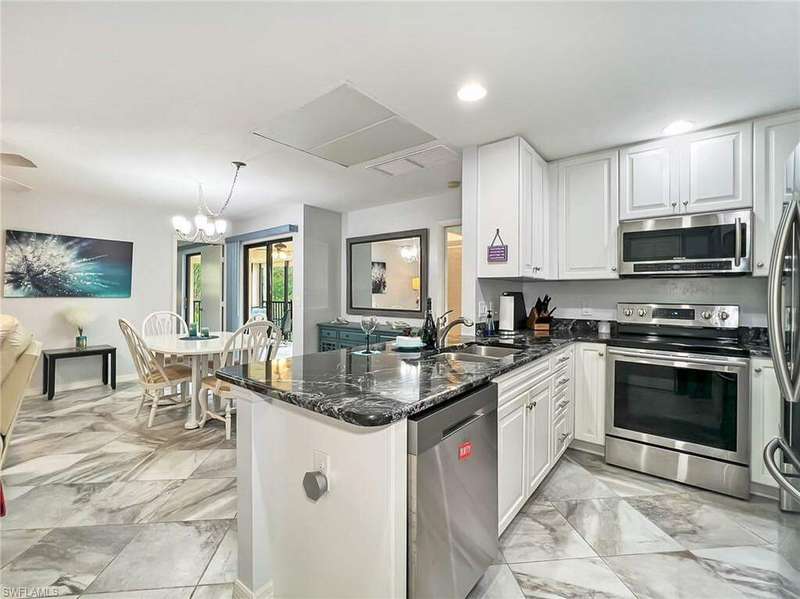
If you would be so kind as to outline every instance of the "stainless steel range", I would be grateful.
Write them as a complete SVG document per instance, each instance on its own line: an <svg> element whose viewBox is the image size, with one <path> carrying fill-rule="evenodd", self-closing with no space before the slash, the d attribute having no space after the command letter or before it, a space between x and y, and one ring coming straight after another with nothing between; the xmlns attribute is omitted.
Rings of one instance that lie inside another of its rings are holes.
<svg viewBox="0 0 800 599"><path fill-rule="evenodd" d="M738 344L739 308L735 306L619 303L617 308L618 325L609 342L607 367L606 462L738 497L749 498L749 387L747 354Z"/></svg>

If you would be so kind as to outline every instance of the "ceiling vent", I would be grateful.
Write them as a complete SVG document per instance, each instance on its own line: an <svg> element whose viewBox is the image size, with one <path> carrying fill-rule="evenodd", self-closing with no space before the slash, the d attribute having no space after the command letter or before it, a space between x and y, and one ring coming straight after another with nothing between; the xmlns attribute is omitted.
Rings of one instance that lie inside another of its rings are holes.
<svg viewBox="0 0 800 599"><path fill-rule="evenodd" d="M280 115L252 133L261 137L347 167L369 163L381 158L434 142L435 136L419 128L348 84L344 84L299 108ZM408 165L397 168L415 170Z"/></svg>
<svg viewBox="0 0 800 599"><path fill-rule="evenodd" d="M372 162L364 165L367 169L373 169L392 176L402 175L422 169L457 161L459 157L457 152L442 144L437 142L416 148L409 152L404 152L387 157L382 160Z"/></svg>

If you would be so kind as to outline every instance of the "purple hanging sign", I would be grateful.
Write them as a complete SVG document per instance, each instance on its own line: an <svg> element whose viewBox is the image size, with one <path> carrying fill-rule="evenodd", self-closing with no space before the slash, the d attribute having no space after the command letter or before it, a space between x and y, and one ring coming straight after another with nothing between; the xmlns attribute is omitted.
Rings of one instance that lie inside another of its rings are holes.
<svg viewBox="0 0 800 599"><path fill-rule="evenodd" d="M508 262L508 246L504 244L502 238L501 238L499 229L497 229L494 238L487 248L487 263L504 263Z"/></svg>

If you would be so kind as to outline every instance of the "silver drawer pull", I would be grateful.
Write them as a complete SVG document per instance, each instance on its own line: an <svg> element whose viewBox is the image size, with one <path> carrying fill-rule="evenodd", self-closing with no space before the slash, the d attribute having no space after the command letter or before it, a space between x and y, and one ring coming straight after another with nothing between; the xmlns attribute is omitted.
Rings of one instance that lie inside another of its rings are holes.
<svg viewBox="0 0 800 599"><path fill-rule="evenodd" d="M569 435L569 433L567 432L563 432L560 437L560 441L564 441Z"/></svg>
<svg viewBox="0 0 800 599"><path fill-rule="evenodd" d="M559 386L569 382L570 379L567 377L562 377L557 383Z"/></svg>
<svg viewBox="0 0 800 599"><path fill-rule="evenodd" d="M570 359L569 355L565 355L560 358L559 357L558 363L562 363Z"/></svg>

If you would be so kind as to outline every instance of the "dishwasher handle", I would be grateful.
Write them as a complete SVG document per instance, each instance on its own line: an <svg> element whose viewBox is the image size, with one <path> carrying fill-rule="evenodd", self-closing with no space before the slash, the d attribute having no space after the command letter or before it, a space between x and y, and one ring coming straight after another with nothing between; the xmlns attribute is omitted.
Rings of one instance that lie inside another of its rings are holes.
<svg viewBox="0 0 800 599"><path fill-rule="evenodd" d="M491 383L442 406L438 406L408 418L408 453L412 455L418 455L440 443L442 440L463 430L482 417L497 410L497 387L496 383Z"/></svg>

